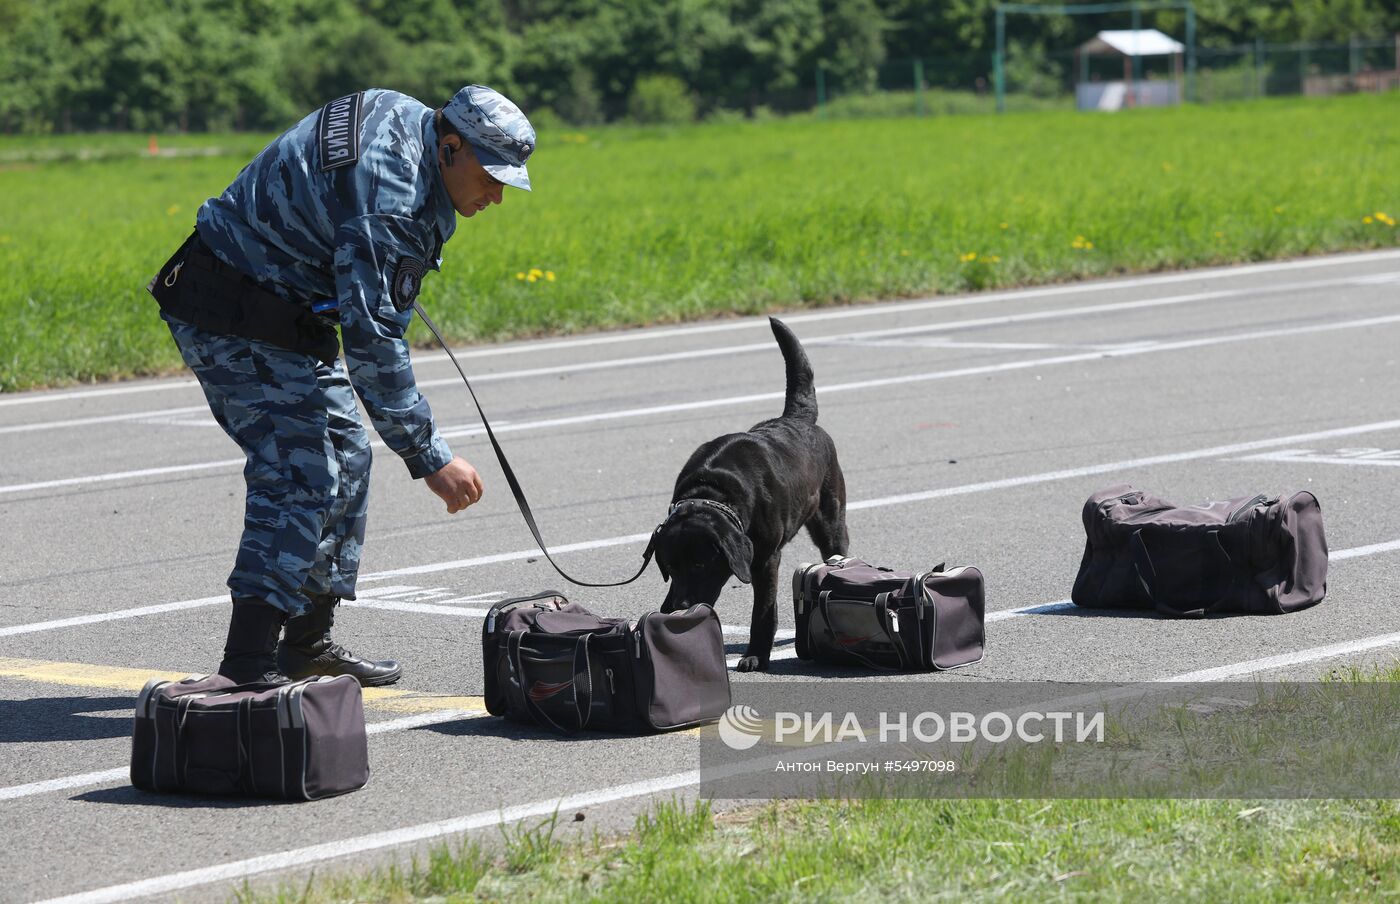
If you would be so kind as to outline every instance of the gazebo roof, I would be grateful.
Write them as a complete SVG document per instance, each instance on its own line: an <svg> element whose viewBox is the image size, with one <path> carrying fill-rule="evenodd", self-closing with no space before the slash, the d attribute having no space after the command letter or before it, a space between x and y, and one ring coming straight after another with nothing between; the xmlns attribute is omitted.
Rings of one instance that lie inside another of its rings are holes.
<svg viewBox="0 0 1400 904"><path fill-rule="evenodd" d="M1184 51L1184 45L1156 29L1141 29L1137 30L1115 30L1101 31L1091 40L1080 46L1079 51L1084 54L1120 54L1126 56L1152 56L1178 54Z"/></svg>

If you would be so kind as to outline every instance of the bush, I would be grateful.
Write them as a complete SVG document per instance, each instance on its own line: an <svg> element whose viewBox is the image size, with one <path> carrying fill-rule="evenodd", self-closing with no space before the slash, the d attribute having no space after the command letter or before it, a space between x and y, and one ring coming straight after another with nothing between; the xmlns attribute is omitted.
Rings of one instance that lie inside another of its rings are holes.
<svg viewBox="0 0 1400 904"><path fill-rule="evenodd" d="M661 74L641 76L635 84L628 101L628 114L630 119L640 124L672 124L692 122L696 116L696 103L683 82L674 76Z"/></svg>

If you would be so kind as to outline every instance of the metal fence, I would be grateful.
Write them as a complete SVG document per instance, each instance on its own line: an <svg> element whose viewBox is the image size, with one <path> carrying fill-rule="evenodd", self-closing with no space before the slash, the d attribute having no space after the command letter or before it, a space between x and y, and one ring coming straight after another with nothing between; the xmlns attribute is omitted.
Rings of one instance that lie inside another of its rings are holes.
<svg viewBox="0 0 1400 904"><path fill-rule="evenodd" d="M1260 41L1229 47L1196 47L1194 73L1169 58L1140 58L1136 86L1141 97L1152 94L1150 88L1178 84L1179 90L1155 92L1175 100L1207 104L1288 95L1315 96L1400 89L1400 36L1354 40L1336 43L1271 43ZM859 78L843 77L820 67L814 74L810 105L819 117L832 118L990 113L997 110L993 53L888 61L875 72ZM1079 58L1073 50L1042 52L1011 46L1005 58L1005 110L1074 109L1077 87L1082 84L1124 79L1122 58ZM784 106L792 110L792 98Z"/></svg>

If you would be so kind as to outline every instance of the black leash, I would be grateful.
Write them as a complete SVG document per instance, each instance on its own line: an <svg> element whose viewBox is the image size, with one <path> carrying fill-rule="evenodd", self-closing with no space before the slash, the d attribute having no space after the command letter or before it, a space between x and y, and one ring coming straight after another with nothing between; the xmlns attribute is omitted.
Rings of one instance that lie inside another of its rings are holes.
<svg viewBox="0 0 1400 904"><path fill-rule="evenodd" d="M623 586L637 580L649 566L654 553L654 533L643 554L643 563L637 573L627 580L613 583L593 583L575 579L563 570L551 556L543 540L534 516L517 479L493 431L468 378L436 326L415 300L413 307L446 352L462 378L478 411L488 437L521 513L539 548L549 563L564 579L578 586L597 588Z"/></svg>

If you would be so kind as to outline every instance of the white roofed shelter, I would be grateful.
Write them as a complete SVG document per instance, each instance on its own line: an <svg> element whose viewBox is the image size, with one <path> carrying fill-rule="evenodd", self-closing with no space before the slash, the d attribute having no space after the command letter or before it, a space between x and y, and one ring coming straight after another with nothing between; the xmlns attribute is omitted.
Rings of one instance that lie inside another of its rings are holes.
<svg viewBox="0 0 1400 904"><path fill-rule="evenodd" d="M1076 50L1079 78L1076 88L1077 107L1082 110L1116 110L1125 107L1174 105L1181 101L1182 61L1186 46L1156 29L1100 31ZM1116 57L1123 59L1123 80L1090 80L1089 69L1090 57ZM1142 59L1152 57L1172 57L1171 80L1154 79L1144 80L1141 75Z"/></svg>

